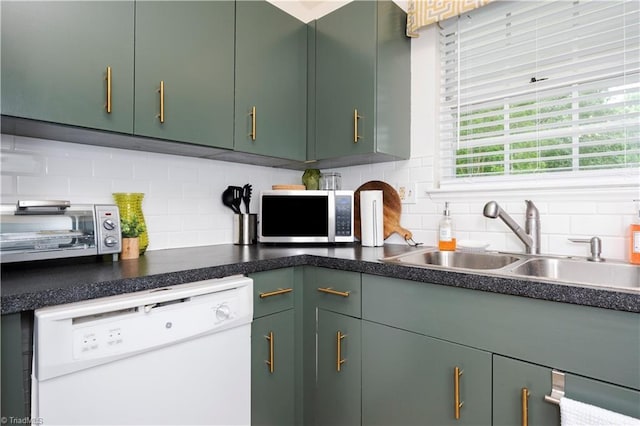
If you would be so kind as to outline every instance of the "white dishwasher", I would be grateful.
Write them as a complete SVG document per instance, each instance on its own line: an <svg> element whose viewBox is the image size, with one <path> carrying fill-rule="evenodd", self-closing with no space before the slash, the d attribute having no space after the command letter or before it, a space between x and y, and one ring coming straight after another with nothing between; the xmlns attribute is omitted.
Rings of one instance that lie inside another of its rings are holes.
<svg viewBox="0 0 640 426"><path fill-rule="evenodd" d="M44 308L35 311L34 364L32 383L32 419L37 425L250 425L250 389L251 325L253 309L252 279L242 276L228 277Z"/></svg>

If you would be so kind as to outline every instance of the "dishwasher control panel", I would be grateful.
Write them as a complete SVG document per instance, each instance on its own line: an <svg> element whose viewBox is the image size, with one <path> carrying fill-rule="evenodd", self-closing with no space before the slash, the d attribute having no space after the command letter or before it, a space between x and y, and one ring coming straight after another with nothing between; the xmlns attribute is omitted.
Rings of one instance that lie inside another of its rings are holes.
<svg viewBox="0 0 640 426"><path fill-rule="evenodd" d="M105 318L100 315L83 318L74 325L73 334L73 359L93 358L112 355L125 352L137 352L219 330L243 313L238 311L238 300L232 289L224 292L167 302L145 305Z"/></svg>

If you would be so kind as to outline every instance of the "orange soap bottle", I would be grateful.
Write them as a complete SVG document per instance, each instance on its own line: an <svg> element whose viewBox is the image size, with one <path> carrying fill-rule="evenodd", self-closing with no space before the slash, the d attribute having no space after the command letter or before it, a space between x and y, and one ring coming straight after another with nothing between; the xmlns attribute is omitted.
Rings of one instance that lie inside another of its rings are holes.
<svg viewBox="0 0 640 426"><path fill-rule="evenodd" d="M640 265L640 200L634 200L636 204L635 208L637 216L634 220L634 223L630 225L630 240L629 261L633 264Z"/></svg>
<svg viewBox="0 0 640 426"><path fill-rule="evenodd" d="M445 201L445 209L442 217L439 223L439 236L438 247L440 251L454 251L456 248L456 239L453 234L453 224L450 213L449 208L449 203Z"/></svg>

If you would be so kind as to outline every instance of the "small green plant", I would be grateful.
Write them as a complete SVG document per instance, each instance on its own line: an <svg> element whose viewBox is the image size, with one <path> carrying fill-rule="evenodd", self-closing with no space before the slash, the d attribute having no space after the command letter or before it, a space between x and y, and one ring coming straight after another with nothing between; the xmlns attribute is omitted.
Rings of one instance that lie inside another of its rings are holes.
<svg viewBox="0 0 640 426"><path fill-rule="evenodd" d="M122 237L127 238L135 238L145 231L145 228L144 224L140 223L137 216L134 215L129 218L121 218L121 231Z"/></svg>

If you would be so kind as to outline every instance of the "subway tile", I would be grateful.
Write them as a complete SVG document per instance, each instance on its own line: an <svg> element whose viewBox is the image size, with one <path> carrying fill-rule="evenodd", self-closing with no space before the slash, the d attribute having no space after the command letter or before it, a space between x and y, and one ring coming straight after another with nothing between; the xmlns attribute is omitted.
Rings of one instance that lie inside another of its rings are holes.
<svg viewBox="0 0 640 426"><path fill-rule="evenodd" d="M69 176L82 177L84 178L93 176L93 167L91 161L81 161L75 158L51 156L46 159L46 174L49 176Z"/></svg>
<svg viewBox="0 0 640 426"><path fill-rule="evenodd" d="M19 152L2 152L0 159L0 169L3 175L11 174L18 175L44 175L46 172L46 158L38 154Z"/></svg>
<svg viewBox="0 0 640 426"><path fill-rule="evenodd" d="M570 234L578 236L620 236L624 233L624 229L621 217L612 215L603 217L599 215L589 216L571 216Z"/></svg>
<svg viewBox="0 0 640 426"><path fill-rule="evenodd" d="M69 178L62 176L17 176L17 191L18 195L23 195L39 197L40 196L53 199L57 196L61 196L65 199L69 197Z"/></svg>

